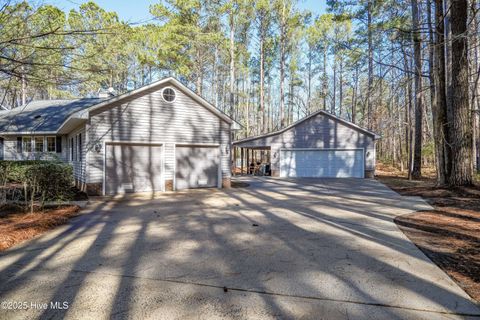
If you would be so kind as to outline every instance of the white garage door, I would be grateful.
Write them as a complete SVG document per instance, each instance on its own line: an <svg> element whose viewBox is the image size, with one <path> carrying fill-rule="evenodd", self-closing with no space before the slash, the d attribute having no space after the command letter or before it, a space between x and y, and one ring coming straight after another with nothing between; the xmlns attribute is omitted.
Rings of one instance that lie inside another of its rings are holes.
<svg viewBox="0 0 480 320"><path fill-rule="evenodd" d="M351 177L364 178L364 161L363 150L359 149L346 150L340 149L327 149L323 150L317 149L303 149L299 150L281 150L280 155L280 177L287 177Z"/></svg>
<svg viewBox="0 0 480 320"><path fill-rule="evenodd" d="M163 149L161 145L123 144L106 144L105 175L105 194L111 194L133 192L139 192L162 191L163 187L163 179L162 175L163 165Z"/></svg>

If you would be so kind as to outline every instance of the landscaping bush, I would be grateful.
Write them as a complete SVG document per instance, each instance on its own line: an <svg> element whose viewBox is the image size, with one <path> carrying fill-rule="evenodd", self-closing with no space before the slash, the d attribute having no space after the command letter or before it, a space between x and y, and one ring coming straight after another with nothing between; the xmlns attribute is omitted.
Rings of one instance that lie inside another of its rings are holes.
<svg viewBox="0 0 480 320"><path fill-rule="evenodd" d="M0 173L1 181L4 182L23 183L25 180L25 174L27 169L33 166L38 165L46 162L44 161L36 160L14 161L8 161L4 160L0 162Z"/></svg>
<svg viewBox="0 0 480 320"><path fill-rule="evenodd" d="M10 192L13 190L8 190L7 185L14 185L14 189L23 189L21 193L25 205L29 205L32 209L35 201L40 201L41 205L46 201L59 201L68 200L72 196L71 192L73 183L73 168L68 164L56 161L0 161L0 182L5 189L4 193L17 194L19 192ZM9 197L5 194L4 198Z"/></svg>
<svg viewBox="0 0 480 320"><path fill-rule="evenodd" d="M45 201L56 201L67 200L70 195L72 184L73 186L73 170L71 166L67 164L55 162L44 162L46 163L37 164L30 166L25 170L25 177L28 185L32 187L41 197Z"/></svg>

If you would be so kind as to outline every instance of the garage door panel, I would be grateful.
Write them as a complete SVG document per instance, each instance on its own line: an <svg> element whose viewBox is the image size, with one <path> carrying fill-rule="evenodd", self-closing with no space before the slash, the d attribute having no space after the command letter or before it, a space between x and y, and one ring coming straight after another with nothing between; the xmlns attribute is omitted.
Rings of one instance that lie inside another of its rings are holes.
<svg viewBox="0 0 480 320"><path fill-rule="evenodd" d="M218 147L181 146L176 146L176 152L175 182L177 190L193 188L212 187L218 187L218 180L220 160Z"/></svg>
<svg viewBox="0 0 480 320"><path fill-rule="evenodd" d="M363 150L333 150L335 149L323 150L314 149L310 150L282 150L280 160L280 177L355 177L362 178L364 169L363 154Z"/></svg>
<svg viewBox="0 0 480 320"><path fill-rule="evenodd" d="M161 191L163 188L163 150L162 146L154 145L113 144L112 144L106 145L105 190L107 194L123 193L128 192L140 192Z"/></svg>

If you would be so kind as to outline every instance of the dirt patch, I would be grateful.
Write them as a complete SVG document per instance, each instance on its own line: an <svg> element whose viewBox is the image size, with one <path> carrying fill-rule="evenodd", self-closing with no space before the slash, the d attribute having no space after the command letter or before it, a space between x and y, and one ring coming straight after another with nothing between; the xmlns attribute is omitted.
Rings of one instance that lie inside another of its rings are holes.
<svg viewBox="0 0 480 320"><path fill-rule="evenodd" d="M442 209L443 210L424 211L398 217L394 220L397 224L406 235L413 242L434 262L448 274L473 298L480 302L480 213L469 210L464 210L460 212L456 208Z"/></svg>
<svg viewBox="0 0 480 320"><path fill-rule="evenodd" d="M5 207L0 210L0 251L5 250L17 244L32 238L42 233L59 225L65 224L71 217L78 215L80 208L77 206L61 206L63 207L52 208L32 213L22 213L18 208L12 207Z"/></svg>
<svg viewBox="0 0 480 320"><path fill-rule="evenodd" d="M377 179L402 195L421 196L435 208L430 211L422 211L398 217L394 220L400 228L412 242L461 286L475 300L480 301L480 189L478 185L470 187L454 188L440 188L435 186L435 172L429 169L423 171L427 173L422 180L408 180L406 174L397 170L381 165L378 171Z"/></svg>

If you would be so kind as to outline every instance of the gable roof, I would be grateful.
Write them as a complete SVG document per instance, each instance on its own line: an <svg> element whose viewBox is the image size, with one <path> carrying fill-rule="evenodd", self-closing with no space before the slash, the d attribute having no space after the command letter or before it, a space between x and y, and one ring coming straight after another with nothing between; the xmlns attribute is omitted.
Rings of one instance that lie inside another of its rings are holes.
<svg viewBox="0 0 480 320"><path fill-rule="evenodd" d="M30 134L36 132L55 134L64 121L73 114L81 110L84 110L104 100L99 98L84 98L86 99L64 100L44 100L34 101L22 106L9 110L4 110L0 111L0 134Z"/></svg>
<svg viewBox="0 0 480 320"><path fill-rule="evenodd" d="M355 130L359 131L367 135L371 136L376 140L381 138L381 136L373 132L359 126L349 121L340 118L324 110L320 110L313 113L303 118L298 120L292 124L286 127L279 130L261 135L254 136L241 139L233 142L233 144L247 142L263 138L277 135L285 132L304 122L321 114L333 120L341 123L348 127L350 127Z"/></svg>
<svg viewBox="0 0 480 320"><path fill-rule="evenodd" d="M30 134L34 133L43 134L48 134L65 133L65 130L71 128L72 124L78 125L80 119L87 120L90 112L117 102L120 102L134 95L143 93L161 86L167 83L171 83L178 88L184 93L223 120L232 125L232 129L239 129L240 125L214 106L191 90L173 77L168 77L137 89L109 98L88 98L72 100L45 100L35 101L11 110L0 111L0 134Z"/></svg>
<svg viewBox="0 0 480 320"><path fill-rule="evenodd" d="M88 110L89 112L126 99L134 95L150 90L160 87L166 83L170 83L180 89L191 98L216 115L220 118L228 123L233 124L239 126L239 124L237 123L227 115L218 109L199 95L194 92L186 86L176 79L172 77L168 77L150 84L114 97L105 101L94 106Z"/></svg>

